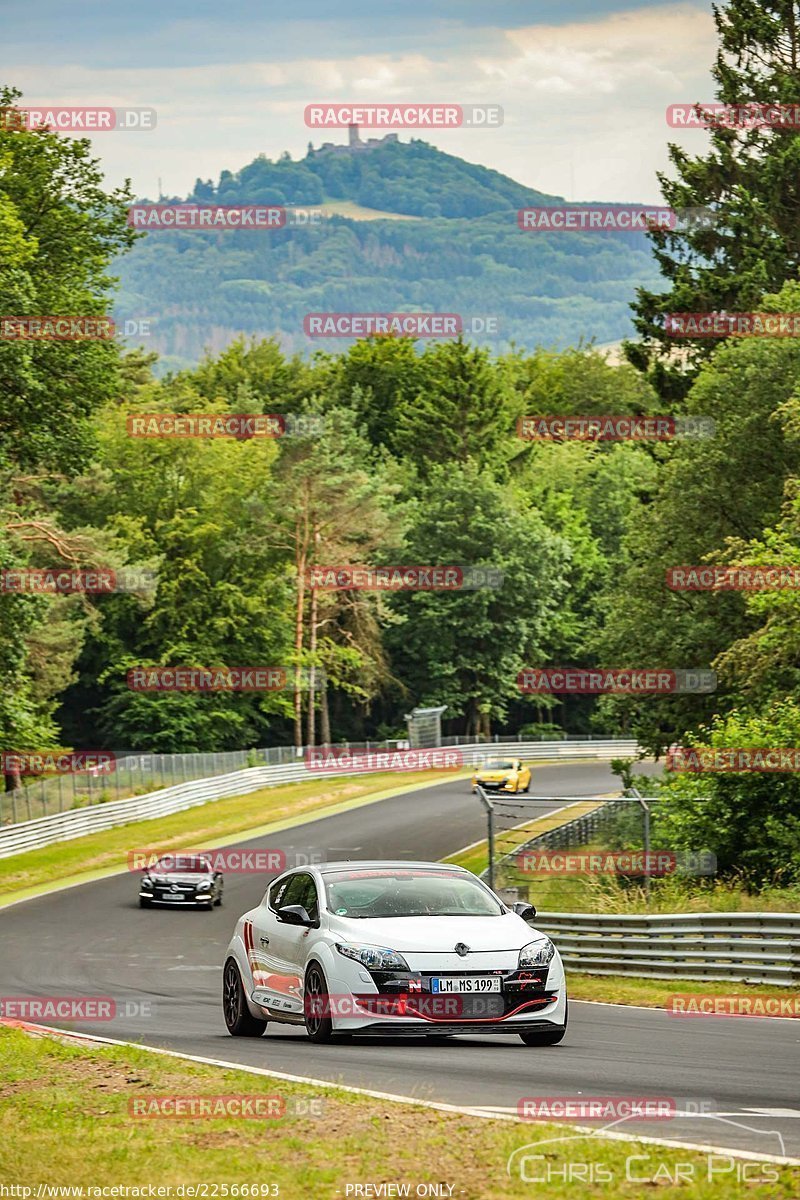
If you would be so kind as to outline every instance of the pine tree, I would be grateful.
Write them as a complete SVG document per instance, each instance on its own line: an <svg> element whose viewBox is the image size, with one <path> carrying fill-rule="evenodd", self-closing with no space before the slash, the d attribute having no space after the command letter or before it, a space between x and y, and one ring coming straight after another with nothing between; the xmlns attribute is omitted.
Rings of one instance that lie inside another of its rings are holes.
<svg viewBox="0 0 800 1200"><path fill-rule="evenodd" d="M707 155L694 156L672 143L669 154L677 177L658 176L666 203L675 210L710 208L714 218L685 230L653 230L650 235L657 261L670 286L663 294L640 288L634 306L636 326L643 341L626 344L628 359L646 373L665 401L676 402L686 394L700 362L718 343L718 339L680 340L664 331L664 314L675 312L747 312L756 310L764 293L778 292L785 281L796 278L800 264L800 121L749 126L715 119L710 130L711 145ZM800 105L800 4L795 0L731 0L723 7L713 6L720 44L713 72L717 100L725 105Z"/></svg>

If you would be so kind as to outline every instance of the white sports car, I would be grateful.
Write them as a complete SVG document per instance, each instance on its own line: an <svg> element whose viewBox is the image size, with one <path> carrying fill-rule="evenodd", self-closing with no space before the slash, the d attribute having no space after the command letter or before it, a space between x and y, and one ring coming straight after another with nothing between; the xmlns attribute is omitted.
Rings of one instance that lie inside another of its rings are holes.
<svg viewBox="0 0 800 1200"><path fill-rule="evenodd" d="M223 1010L228 1031L235 1036L261 1036L269 1020L304 1026L311 1041L324 1042L337 1035L368 1034L444 1035L484 1033L518 1033L527 1046L549 1046L561 1041L566 1031L568 1008L563 965L553 942L529 923L535 916L533 905L519 904L510 910L489 888L464 868L436 863L382 862L342 862L288 871L270 884L260 905L239 918L227 952L223 975Z"/></svg>

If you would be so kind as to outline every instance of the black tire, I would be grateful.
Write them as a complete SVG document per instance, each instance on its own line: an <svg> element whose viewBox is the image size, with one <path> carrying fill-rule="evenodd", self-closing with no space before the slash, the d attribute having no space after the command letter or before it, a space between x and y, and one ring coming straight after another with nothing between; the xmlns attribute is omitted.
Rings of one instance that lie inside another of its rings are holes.
<svg viewBox="0 0 800 1200"><path fill-rule="evenodd" d="M309 1040L317 1044L329 1042L333 1035L333 1025L330 1015L324 1015L329 1006L327 984L321 967L316 963L311 963L306 973L304 992L304 1017L306 1030ZM322 1012L309 1011L316 1002Z"/></svg>
<svg viewBox="0 0 800 1200"><path fill-rule="evenodd" d="M152 900L141 897L139 899L139 904L140 908L152 908Z"/></svg>
<svg viewBox="0 0 800 1200"><path fill-rule="evenodd" d="M229 958L226 962L223 974L223 1012L229 1035L240 1037L261 1037L267 1026L267 1021L253 1017L247 1005L238 965L234 959Z"/></svg>
<svg viewBox="0 0 800 1200"><path fill-rule="evenodd" d="M568 1000L565 1007L565 1025L548 1030L520 1032L519 1036L525 1045L537 1047L557 1045L562 1041L566 1034L568 1022Z"/></svg>
<svg viewBox="0 0 800 1200"><path fill-rule="evenodd" d="M221 907L223 900L223 895L221 891L220 891L214 903L214 907Z"/></svg>

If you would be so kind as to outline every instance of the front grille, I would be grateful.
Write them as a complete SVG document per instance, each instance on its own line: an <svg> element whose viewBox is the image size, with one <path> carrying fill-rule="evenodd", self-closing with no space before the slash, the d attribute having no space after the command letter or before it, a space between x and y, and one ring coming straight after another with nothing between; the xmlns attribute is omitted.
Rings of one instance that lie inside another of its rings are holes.
<svg viewBox="0 0 800 1200"><path fill-rule="evenodd" d="M454 971L450 970L418 972L405 971L387 972L370 972L379 994L374 1000L408 998L409 1005L415 998L424 997L430 1015L437 1016L436 1006L431 1000L457 999L464 1002L464 1016L467 1009L475 1008L476 1015L482 1015L476 1001L491 1001L491 1009L482 1011L486 1019L497 1020L521 1009L532 1012L552 1002L557 996L547 989L548 966L534 969L489 972L477 970ZM457 978L467 976L488 976L501 975L501 991L468 993L448 992L432 992L431 978ZM410 1010L407 1015L414 1016Z"/></svg>

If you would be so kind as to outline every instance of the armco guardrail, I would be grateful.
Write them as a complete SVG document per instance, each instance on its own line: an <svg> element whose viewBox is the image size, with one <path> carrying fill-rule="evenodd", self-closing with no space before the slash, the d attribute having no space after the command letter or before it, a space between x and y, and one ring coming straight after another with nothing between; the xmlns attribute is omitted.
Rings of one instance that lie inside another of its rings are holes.
<svg viewBox="0 0 800 1200"><path fill-rule="evenodd" d="M286 783L335 776L329 771L316 771L306 768L302 761L287 765L258 767L175 785L144 795L89 806L0 827L0 859L25 851L133 822L171 814L220 799ZM563 757L583 757L607 760L637 754L636 743L630 741L598 740L594 742L545 742L504 744L503 751L528 759L545 759ZM459 747L466 767L481 760L492 750L485 745L474 744Z"/></svg>
<svg viewBox="0 0 800 1200"><path fill-rule="evenodd" d="M106 803L146 794L195 780L203 780L257 767L292 766L302 761L306 747L275 746L236 751L183 753L159 753L125 752L115 754L113 771L93 769L74 774L43 775L7 792L0 791L0 826L65 812L99 803ZM556 736L546 739L538 735L522 738L518 735L497 736L491 740L460 735L443 739L441 747L474 750L478 745L483 753L502 753L504 748L538 743L556 747L559 742L575 746L578 754L586 752L579 744L597 742L587 735ZM369 740L358 747L369 751L392 750L409 746L402 738L378 741ZM349 749L349 742L342 742L338 748ZM559 749L553 748L552 753L558 755Z"/></svg>
<svg viewBox="0 0 800 1200"><path fill-rule="evenodd" d="M800 983L800 913L723 913L672 915L601 915L539 912L535 925L553 938L567 968L595 975L625 975L658 979L716 980L789 986Z"/></svg>

